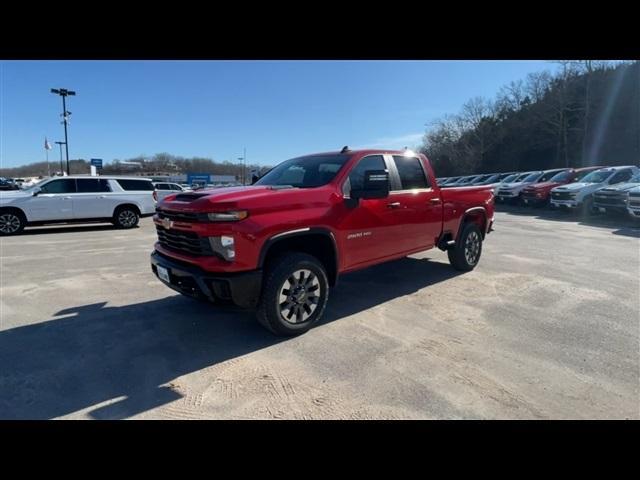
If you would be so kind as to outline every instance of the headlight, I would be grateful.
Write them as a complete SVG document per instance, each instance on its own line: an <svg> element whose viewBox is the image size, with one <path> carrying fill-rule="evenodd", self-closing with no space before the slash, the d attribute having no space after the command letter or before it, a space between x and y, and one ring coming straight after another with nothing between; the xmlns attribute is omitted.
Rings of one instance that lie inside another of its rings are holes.
<svg viewBox="0 0 640 480"><path fill-rule="evenodd" d="M221 256L228 261L232 261L235 257L235 251L234 238L231 236L221 236L219 237L209 237L210 244L213 251Z"/></svg>
<svg viewBox="0 0 640 480"><path fill-rule="evenodd" d="M208 213L207 215L209 220L215 222L220 222L237 221L242 220L248 217L248 210L238 210L236 211L220 212Z"/></svg>

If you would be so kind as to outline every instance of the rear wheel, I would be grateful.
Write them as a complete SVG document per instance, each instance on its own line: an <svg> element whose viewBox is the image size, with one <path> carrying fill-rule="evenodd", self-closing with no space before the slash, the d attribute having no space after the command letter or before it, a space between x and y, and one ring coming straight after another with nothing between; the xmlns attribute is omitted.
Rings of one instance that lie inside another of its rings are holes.
<svg viewBox="0 0 640 480"><path fill-rule="evenodd" d="M113 222L115 226L125 229L132 228L138 225L139 219L139 213L132 207L124 206L117 209L114 214Z"/></svg>
<svg viewBox="0 0 640 480"><path fill-rule="evenodd" d="M24 228L26 224L26 220L24 216L20 213L16 211L8 210L10 211L0 211L0 235L4 236L13 235L19 234Z"/></svg>
<svg viewBox="0 0 640 480"><path fill-rule="evenodd" d="M321 262L313 256L303 253L291 252L275 258L266 269L265 280L257 313L258 321L266 328L277 335L290 336L297 335L307 332L321 317L327 304L329 287L325 269Z"/></svg>
<svg viewBox="0 0 640 480"><path fill-rule="evenodd" d="M462 271L468 271L473 270L479 261L482 250L482 237L480 229L476 223L465 223L462 232L458 241L453 249L448 250L448 257L451 264L455 269Z"/></svg>

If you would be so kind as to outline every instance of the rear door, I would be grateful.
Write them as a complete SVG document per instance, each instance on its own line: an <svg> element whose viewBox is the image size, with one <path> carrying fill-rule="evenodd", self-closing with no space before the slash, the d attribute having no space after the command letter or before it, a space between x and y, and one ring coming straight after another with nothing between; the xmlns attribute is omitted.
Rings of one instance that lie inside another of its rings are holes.
<svg viewBox="0 0 640 480"><path fill-rule="evenodd" d="M389 198L398 226L396 237L403 251L414 250L420 248L430 248L434 246L441 232L442 224L442 205L439 193L430 183L428 175L420 158L412 155L389 155L391 161L390 164L391 190Z"/></svg>
<svg viewBox="0 0 640 480"><path fill-rule="evenodd" d="M107 218L112 216L115 208L113 196L110 189L108 180L99 178L76 178L77 192L72 194L73 214L75 219Z"/></svg>

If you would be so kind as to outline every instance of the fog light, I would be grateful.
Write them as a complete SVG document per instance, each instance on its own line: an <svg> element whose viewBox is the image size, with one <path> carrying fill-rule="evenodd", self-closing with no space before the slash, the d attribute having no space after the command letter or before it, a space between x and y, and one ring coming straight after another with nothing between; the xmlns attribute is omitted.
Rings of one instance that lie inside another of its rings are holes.
<svg viewBox="0 0 640 480"><path fill-rule="evenodd" d="M222 236L218 237L209 237L209 241L213 252L219 255L223 258L228 261L232 261L235 257L235 249L234 238L231 236Z"/></svg>

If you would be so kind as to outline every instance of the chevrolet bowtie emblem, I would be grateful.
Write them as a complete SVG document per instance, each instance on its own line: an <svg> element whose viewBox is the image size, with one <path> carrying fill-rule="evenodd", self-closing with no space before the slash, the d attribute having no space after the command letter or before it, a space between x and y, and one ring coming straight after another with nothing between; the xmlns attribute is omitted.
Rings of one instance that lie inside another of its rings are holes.
<svg viewBox="0 0 640 480"><path fill-rule="evenodd" d="M167 218L163 218L161 221L162 225L165 229L169 229L173 227L174 223L173 221Z"/></svg>

